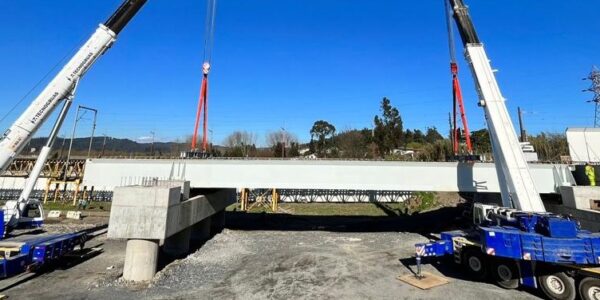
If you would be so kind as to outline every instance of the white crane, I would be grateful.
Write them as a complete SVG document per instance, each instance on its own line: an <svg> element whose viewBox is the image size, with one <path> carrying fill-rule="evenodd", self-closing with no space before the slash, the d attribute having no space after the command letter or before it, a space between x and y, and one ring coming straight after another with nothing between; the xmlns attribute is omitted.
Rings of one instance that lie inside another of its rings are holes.
<svg viewBox="0 0 600 300"><path fill-rule="evenodd" d="M39 226L43 217L43 211L38 200L28 199L33 189L72 100L74 91L79 81L95 62L115 41L117 36L120 32L148 0L126 0L104 24L100 24L97 30L67 63L34 100L25 111L4 134L0 140L0 172L4 171L21 151L39 128L48 118L61 101L65 101L62 111L56 122L46 145L41 151L24 189L19 199L7 202L3 210L5 214L4 218L8 230L22 222L28 225ZM26 215L28 207L37 207L40 213L40 217L26 220L22 216Z"/></svg>
<svg viewBox="0 0 600 300"><path fill-rule="evenodd" d="M490 136L496 169L500 185L503 205L507 207L513 207L522 211L537 212L545 212L545 208L532 178L527 162L523 153L512 122L489 60L483 45L480 41L475 30L467 9L462 0L448 0L464 46L465 56L470 66L480 100L479 104L484 110Z"/></svg>

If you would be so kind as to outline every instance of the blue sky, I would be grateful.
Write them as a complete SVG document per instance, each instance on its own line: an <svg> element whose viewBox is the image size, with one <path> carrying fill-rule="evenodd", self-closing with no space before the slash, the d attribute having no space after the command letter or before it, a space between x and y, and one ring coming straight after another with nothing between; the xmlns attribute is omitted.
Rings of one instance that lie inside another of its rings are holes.
<svg viewBox="0 0 600 300"><path fill-rule="evenodd" d="M406 128L437 127L446 133L451 102L447 40L442 0L404 1L378 0L367 1L349 0L218 0L216 30L209 95L209 126L214 132L213 140L219 144L230 132L240 129L257 133L261 145L267 133L283 127L307 142L312 122L323 118L340 129L371 127L382 97L387 96L400 111ZM205 0L149 0L144 8L121 34L118 41L93 67L80 84L75 103L100 109L97 134L140 139L155 130L158 140L174 140L191 134L196 109L203 53ZM568 126L590 126L593 121L593 105L585 102L593 95L580 92L590 84L582 80L594 64L600 64L600 23L597 18L600 2L596 0L561 1L555 0L470 0L471 13L480 37L485 44L511 113L515 117L517 105L526 110L525 123L530 132L563 132ZM120 4L121 0L23 0L15 1L1 0L0 5L0 32L3 42L0 53L0 118L58 62L76 49ZM461 54L461 77L471 129L485 127L482 110L477 107L473 82ZM0 128L8 128L34 96L34 92L0 123ZM92 118L85 117L77 135L88 135ZM69 136L75 109L61 131ZM37 135L46 135L48 125Z"/></svg>

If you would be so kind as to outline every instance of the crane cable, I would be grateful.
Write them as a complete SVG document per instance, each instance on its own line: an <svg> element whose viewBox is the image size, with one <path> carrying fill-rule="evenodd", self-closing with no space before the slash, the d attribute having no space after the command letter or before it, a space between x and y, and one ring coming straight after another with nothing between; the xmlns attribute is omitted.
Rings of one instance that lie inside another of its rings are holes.
<svg viewBox="0 0 600 300"><path fill-rule="evenodd" d="M457 126L457 104L460 111L461 121L464 128L464 134L468 155L473 153L471 140L466 115L460 83L458 77L458 63L457 65L455 46L453 29L451 19L453 15L453 11L450 7L449 0L444 0L446 12L446 19L448 35L450 56L451 60L450 65L452 77L453 103L452 140L454 154L458 156L459 148L459 130Z"/></svg>
<svg viewBox="0 0 600 300"><path fill-rule="evenodd" d="M202 152L206 152L208 140L207 139L208 107L208 75L211 67L212 51L214 40L215 15L216 13L216 0L207 0L205 27L204 55L202 68L203 76L200 91L197 111L193 136L192 135L191 150L196 152L197 146L197 134L201 116L203 116L203 127L202 148Z"/></svg>

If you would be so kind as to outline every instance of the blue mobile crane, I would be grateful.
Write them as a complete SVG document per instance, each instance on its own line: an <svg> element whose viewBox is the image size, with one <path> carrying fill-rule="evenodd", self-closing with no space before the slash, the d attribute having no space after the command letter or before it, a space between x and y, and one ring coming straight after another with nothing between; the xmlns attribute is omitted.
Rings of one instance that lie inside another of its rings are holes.
<svg viewBox="0 0 600 300"><path fill-rule="evenodd" d="M504 288L513 289L522 286L541 289L548 298L566 300L575 299L578 290L582 299L600 299L600 234L582 230L577 221L569 217L548 213L540 213L524 212L519 210L477 203L473 210L473 229L442 232L439 240L428 243L419 243L415 245L416 258L418 267L417 276L420 276L420 265L423 258L445 257L452 258L455 263L461 264L473 279L483 280L489 275L495 283Z"/></svg>
<svg viewBox="0 0 600 300"><path fill-rule="evenodd" d="M423 258L452 258L454 262L463 265L467 272L478 280L490 276L501 287L511 289L521 286L540 288L550 299L571 300L578 296L584 299L600 299L600 234L582 230L577 220L567 216L547 213L533 182L512 123L488 58L476 32L467 8L462 0L445 0L448 20L454 19L462 40L466 59L470 66L480 100L478 105L483 106L487 122L501 191L503 207L476 203L473 208L473 223L471 229L442 232L439 240L428 243L419 243L415 245L417 268L417 277L421 277L421 262ZM449 27L450 38L452 43L452 35Z"/></svg>

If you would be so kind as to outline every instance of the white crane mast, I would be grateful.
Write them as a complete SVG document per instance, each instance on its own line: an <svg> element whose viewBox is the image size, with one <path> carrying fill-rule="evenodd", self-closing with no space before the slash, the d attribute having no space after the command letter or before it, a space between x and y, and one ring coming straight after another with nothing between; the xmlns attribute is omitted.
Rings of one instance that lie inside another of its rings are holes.
<svg viewBox="0 0 600 300"><path fill-rule="evenodd" d="M65 101L61 112L53 128L47 143L42 149L22 192L19 199L7 201L2 208L6 229L9 230L23 224L27 226L40 226L43 219L43 209L38 200L28 198L34 187L70 106L73 96L74 90L82 76L86 73L93 64L113 43L119 33L144 4L148 0L126 0L108 20L105 24L100 24L95 32L40 93L25 111L4 134L0 140L0 172L4 171L15 157L21 152L27 143L39 128L50 116L52 112L61 102ZM28 205L36 206L39 210L40 216L32 218L24 217L24 213Z"/></svg>
<svg viewBox="0 0 600 300"><path fill-rule="evenodd" d="M531 175L527 162L523 153L511 119L506 106L505 100L500 91L495 75L485 51L483 44L479 41L467 9L461 0L449 0L454 14L454 18L457 24L465 49L465 55L470 66L480 99L479 103L484 109L486 119L492 144L494 159L501 189L503 205L507 207L513 207L522 211L537 212L545 212L545 208Z"/></svg>
<svg viewBox="0 0 600 300"><path fill-rule="evenodd" d="M126 0L105 24L101 24L95 32L43 90L25 111L4 134L0 141L0 171L4 171L15 157L21 152L33 135L47 119L60 102L68 96L75 84L89 69L93 64L112 44L115 40L117 35L147 0Z"/></svg>

